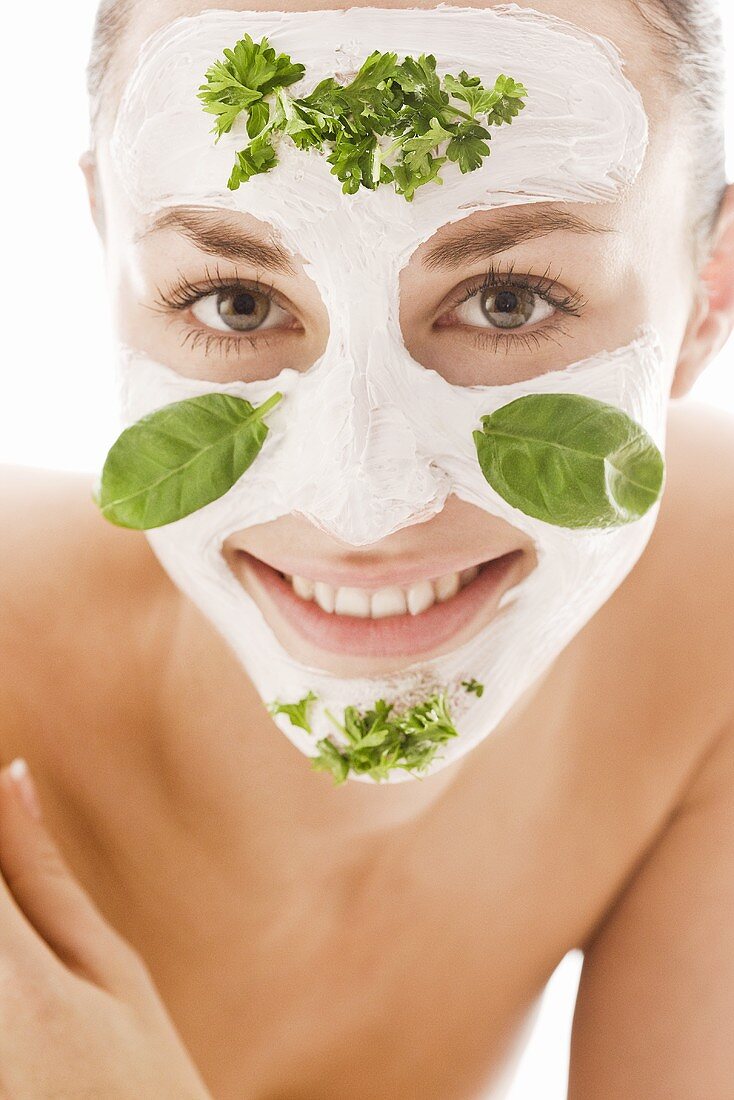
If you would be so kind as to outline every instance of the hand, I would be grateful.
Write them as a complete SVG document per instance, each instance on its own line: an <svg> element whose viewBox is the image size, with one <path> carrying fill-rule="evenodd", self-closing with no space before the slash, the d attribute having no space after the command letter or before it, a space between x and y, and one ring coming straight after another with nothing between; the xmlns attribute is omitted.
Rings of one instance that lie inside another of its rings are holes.
<svg viewBox="0 0 734 1100"><path fill-rule="evenodd" d="M34 806L35 789L21 760L0 770L0 1096L17 1100L77 1100L81 1097L103 1100L211 1100L211 1096L177 1034L141 957L106 921L69 870Z"/></svg>

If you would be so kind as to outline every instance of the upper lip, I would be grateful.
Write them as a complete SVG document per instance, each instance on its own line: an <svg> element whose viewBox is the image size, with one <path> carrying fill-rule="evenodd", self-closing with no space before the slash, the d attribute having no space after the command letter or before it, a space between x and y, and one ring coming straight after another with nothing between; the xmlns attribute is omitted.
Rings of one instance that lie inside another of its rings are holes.
<svg viewBox="0 0 734 1100"><path fill-rule="evenodd" d="M240 548L239 552L255 558L277 571L290 576L296 575L317 582L321 581L334 587L353 587L376 590L391 586L407 587L420 581L434 579L454 572L459 573L466 569L481 565L512 553L523 553L517 548L470 559L458 555L431 559L422 558L420 562L408 561L383 562L363 565L300 561L285 555L279 556L277 560L260 557Z"/></svg>

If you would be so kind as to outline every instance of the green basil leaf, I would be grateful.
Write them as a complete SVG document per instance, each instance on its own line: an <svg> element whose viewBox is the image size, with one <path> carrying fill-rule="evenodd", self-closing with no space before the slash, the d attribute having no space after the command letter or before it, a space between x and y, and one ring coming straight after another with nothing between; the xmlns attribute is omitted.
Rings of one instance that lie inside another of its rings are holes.
<svg viewBox="0 0 734 1100"><path fill-rule="evenodd" d="M222 393L210 393L170 404L145 416L122 432L107 455L94 497L104 516L116 525L141 530L159 527L185 517L226 493L247 469L260 452L269 430L262 417L281 400L282 394L276 393L258 407L243 399Z"/></svg>
<svg viewBox="0 0 734 1100"><path fill-rule="evenodd" d="M664 485L664 458L647 432L619 408L579 394L532 394L511 402L482 419L483 430L473 432L479 462L486 480L503 499L529 516L566 528L608 527L622 525L640 519L660 497Z"/></svg>

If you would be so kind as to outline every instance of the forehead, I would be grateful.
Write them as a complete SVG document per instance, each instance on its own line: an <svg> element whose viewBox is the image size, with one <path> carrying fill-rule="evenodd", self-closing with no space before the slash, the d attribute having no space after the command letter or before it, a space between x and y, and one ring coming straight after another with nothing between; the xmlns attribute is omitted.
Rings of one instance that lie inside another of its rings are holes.
<svg viewBox="0 0 734 1100"><path fill-rule="evenodd" d="M566 20L595 35L603 36L617 47L623 57L627 75L641 93L647 113L653 121L664 112L668 103L666 85L658 76L655 42L648 23L640 18L634 0L546 0L518 0L509 4L495 0L360 0L208 0L162 0L154 5L137 0L125 36L117 45L114 72L115 95L111 97L115 106L120 91L136 62L141 44L159 28L183 16L192 16L211 11L251 11L270 14L334 11L370 8L378 21L382 12L407 10L415 14L450 8L466 10L532 10Z"/></svg>
<svg viewBox="0 0 734 1100"><path fill-rule="evenodd" d="M419 9L359 7L295 11L212 9L166 22L143 43L121 102L109 148L128 194L141 214L152 214L164 206L193 204L239 211L272 223L292 250L307 254L303 241L327 221L369 249L371 241L386 240L394 253L406 255L447 221L464 217L472 210L536 201L582 202L611 200L636 179L647 147L647 119L640 93L624 73L624 61L611 41L562 18L518 5L463 7L444 5ZM372 50L393 51L399 55L434 53L439 70L456 73L465 68L491 87L498 73L507 73L528 87L528 106L512 124L493 131L492 154L477 171L464 174L448 164L443 185L427 184L409 205L390 186L345 197L323 155L282 142L278 149L279 163L273 171L255 177L234 192L225 187L235 151L248 141L242 117L216 145L211 135L211 118L204 113L196 93L208 66L247 32L256 40L266 36L274 47L306 65L305 78L292 88L295 95L307 92L325 77L335 74L349 80Z"/></svg>

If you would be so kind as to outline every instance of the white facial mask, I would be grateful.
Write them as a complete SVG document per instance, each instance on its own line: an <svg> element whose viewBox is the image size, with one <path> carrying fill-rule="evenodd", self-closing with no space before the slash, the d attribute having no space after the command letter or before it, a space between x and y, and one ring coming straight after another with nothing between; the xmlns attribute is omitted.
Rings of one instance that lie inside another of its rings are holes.
<svg viewBox="0 0 734 1100"><path fill-rule="evenodd" d="M442 6L429 10L354 9L297 13L212 11L171 23L146 41L125 91L110 146L116 167L136 208L148 214L179 203L247 212L275 226L285 246L303 257L328 311L331 332L323 355L304 374L288 368L269 380L220 384L186 378L130 348L122 348L120 368L122 410L126 424L170 402L210 392L230 393L258 405L277 390L285 397L268 416L269 435L255 463L224 496L185 518L146 534L169 575L226 637L264 700L295 702L311 691L319 697L309 713L313 736L278 715L277 725L304 754L315 756L317 740L335 732L323 709L339 715L347 704L366 709L381 697L401 708L421 702L435 690L446 690L459 736L442 747L424 775L440 770L485 738L622 581L642 553L657 518L657 505L640 521L612 530L571 530L554 527L516 511L488 486L479 467L472 435L483 416L527 393L577 393L616 405L644 427L662 451L669 380L659 337L644 325L625 346L514 385L458 387L412 359L403 342L399 321L399 274L415 249L442 226L477 210L537 201L610 201L638 175L647 145L647 121L640 96L624 75L613 45L572 25L515 5L485 10ZM221 546L231 533L295 512L346 543L361 547L438 513L450 493L511 524L534 540L537 568L508 594L494 620L466 644L437 659L415 661L399 673L385 677L343 678L299 663L288 654L222 557ZM323 155L280 142L278 167L230 192L226 186L235 150L247 143L243 123L215 144L196 92L209 65L247 32L306 65L306 77L290 93L305 94L323 77L338 73L349 79L372 50L435 54L439 73L466 70L490 86L501 71L526 84L528 105L512 125L493 132L491 155L477 171L462 176L454 164L443 167L444 185L427 184L409 204L389 186L345 196ZM474 677L486 686L482 697L467 693L460 681ZM388 782L408 781L414 775L394 769Z"/></svg>

